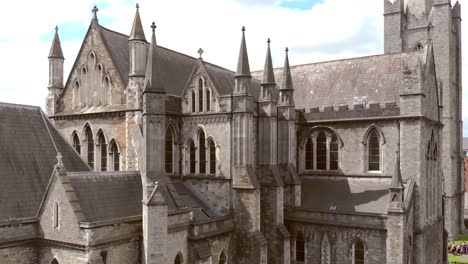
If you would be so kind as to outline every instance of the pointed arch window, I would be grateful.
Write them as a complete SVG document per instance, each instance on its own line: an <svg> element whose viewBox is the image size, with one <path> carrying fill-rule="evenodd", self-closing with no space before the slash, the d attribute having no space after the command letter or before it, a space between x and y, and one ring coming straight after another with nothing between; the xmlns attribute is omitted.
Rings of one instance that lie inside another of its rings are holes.
<svg viewBox="0 0 468 264"><path fill-rule="evenodd" d="M308 136L303 144L302 160L301 163L303 162L303 168L307 170L330 170L334 171L339 170L339 150L341 142L337 134L332 130L328 128L317 128Z"/></svg>
<svg viewBox="0 0 468 264"><path fill-rule="evenodd" d="M73 134L73 148L78 152L76 153L81 154L81 147L79 138L76 132L76 130Z"/></svg>
<svg viewBox="0 0 468 264"><path fill-rule="evenodd" d="M73 91L73 106L75 109L79 107L80 101L80 85L78 81L75 81L75 83Z"/></svg>
<svg viewBox="0 0 468 264"><path fill-rule="evenodd" d="M206 148L205 143L206 145L205 138L205 134L203 130L202 129L199 133L199 173L202 174L206 173Z"/></svg>
<svg viewBox="0 0 468 264"><path fill-rule="evenodd" d="M209 173L212 174L216 174L216 147L214 142L213 139L210 138L208 141L209 157L209 166L210 170Z"/></svg>
<svg viewBox="0 0 468 264"><path fill-rule="evenodd" d="M299 233L296 235L295 242L295 257L296 261L299 261L304 262L305 260L305 240L303 235L301 234L303 233Z"/></svg>
<svg viewBox="0 0 468 264"><path fill-rule="evenodd" d="M120 155L117 144L115 140L113 140L110 145L110 156L112 160L113 171L119 171L120 169Z"/></svg>
<svg viewBox="0 0 468 264"><path fill-rule="evenodd" d="M222 250L219 257L218 264L226 264L227 262L227 258L225 253L224 250Z"/></svg>
<svg viewBox="0 0 468 264"><path fill-rule="evenodd" d="M196 111L196 97L195 92L196 91L192 90L191 95L191 109L192 113L195 113Z"/></svg>
<svg viewBox="0 0 468 264"><path fill-rule="evenodd" d="M174 261L174 264L183 264L182 256L181 253L178 253Z"/></svg>
<svg viewBox="0 0 468 264"><path fill-rule="evenodd" d="M211 94L209 89L207 89L205 90L206 102L206 111L209 112L211 111L211 101L210 103L211 98Z"/></svg>
<svg viewBox="0 0 468 264"><path fill-rule="evenodd" d="M59 264L59 262L54 258L51 263L52 264Z"/></svg>
<svg viewBox="0 0 468 264"><path fill-rule="evenodd" d="M188 144L189 156L189 173L195 173L196 165L196 154L195 145L193 141L191 140L190 139Z"/></svg>
<svg viewBox="0 0 468 264"><path fill-rule="evenodd" d="M102 131L101 130L98 136L98 142L100 150L100 170L103 171L107 171L107 144L104 135Z"/></svg>
<svg viewBox="0 0 468 264"><path fill-rule="evenodd" d="M88 164L93 170L94 168L94 143L93 134L91 129L88 125L85 130L86 139L87 143L87 158Z"/></svg>
<svg viewBox="0 0 468 264"><path fill-rule="evenodd" d="M173 173L173 157L174 149L173 151L174 143L174 137L172 129L169 127L166 132L165 141L165 167L166 173Z"/></svg>
<svg viewBox="0 0 468 264"><path fill-rule="evenodd" d="M364 264L365 262L365 249L363 241L359 239L357 239L354 244L354 264Z"/></svg>
<svg viewBox="0 0 468 264"><path fill-rule="evenodd" d="M368 170L371 171L380 171L381 169L381 161L380 163L381 155L380 136L377 130L373 129L369 134L367 143L368 149Z"/></svg>
<svg viewBox="0 0 468 264"><path fill-rule="evenodd" d="M198 84L198 90L199 106L199 112L203 112L203 99L204 101L203 94L203 83L202 79L199 79Z"/></svg>

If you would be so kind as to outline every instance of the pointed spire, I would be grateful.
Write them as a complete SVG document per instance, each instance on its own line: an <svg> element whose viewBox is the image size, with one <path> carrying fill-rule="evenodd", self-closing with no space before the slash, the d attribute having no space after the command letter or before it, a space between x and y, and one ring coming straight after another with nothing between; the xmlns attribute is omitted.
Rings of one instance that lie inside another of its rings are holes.
<svg viewBox="0 0 468 264"><path fill-rule="evenodd" d="M248 55L246 46L245 35L245 27L242 27L242 37L239 55L237 68L236 77L240 76L244 76L251 77L251 74L249 64Z"/></svg>
<svg viewBox="0 0 468 264"><path fill-rule="evenodd" d="M156 39L155 35L155 31L156 27L155 22L152 22L151 29L152 27L152 33L151 44L150 44L146 71L145 78L145 82L144 91L164 93L165 91L160 81L161 76L158 76L159 72L158 71L159 67Z"/></svg>
<svg viewBox="0 0 468 264"><path fill-rule="evenodd" d="M51 48L49 54L48 58L57 58L64 59L60 41L58 33L58 26L56 26L55 29L55 33Z"/></svg>
<svg viewBox="0 0 468 264"><path fill-rule="evenodd" d="M289 50L286 46L285 53L285 60L283 70L283 75L282 82L280 88L280 90L293 90L293 87L291 74L289 62L288 53Z"/></svg>
<svg viewBox="0 0 468 264"><path fill-rule="evenodd" d="M142 24L139 12L139 5L137 2L136 7L136 12L132 27L131 34L130 32L129 40L139 40L147 42L146 41L146 40Z"/></svg>
<svg viewBox="0 0 468 264"><path fill-rule="evenodd" d="M273 69L272 62L270 47L270 39L268 38L267 42L268 44L267 51L264 68L263 75L262 84L274 84L275 82L275 78Z"/></svg>

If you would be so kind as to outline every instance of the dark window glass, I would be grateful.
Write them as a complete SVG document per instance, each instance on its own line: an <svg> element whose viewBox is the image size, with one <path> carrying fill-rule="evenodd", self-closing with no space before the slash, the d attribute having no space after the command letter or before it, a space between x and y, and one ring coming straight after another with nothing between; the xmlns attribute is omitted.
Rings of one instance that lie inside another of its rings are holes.
<svg viewBox="0 0 468 264"><path fill-rule="evenodd" d="M205 91L206 101L206 111L209 112L211 111L210 106L211 106L210 102L211 98L210 92L208 89Z"/></svg>
<svg viewBox="0 0 468 264"><path fill-rule="evenodd" d="M73 137L73 148L79 153L77 154L81 154L81 147L79 138L77 134L75 133Z"/></svg>
<svg viewBox="0 0 468 264"><path fill-rule="evenodd" d="M362 241L361 240L357 240L354 246L354 252L355 264L364 264L364 258L365 260L364 253L364 245Z"/></svg>
<svg viewBox="0 0 468 264"><path fill-rule="evenodd" d="M327 146L325 133L321 132L320 132L317 137L317 146L316 144L317 151L316 149L317 157L317 163L316 161L317 170L326 170L327 160Z"/></svg>
<svg viewBox="0 0 468 264"><path fill-rule="evenodd" d="M203 82L200 78L199 80L199 86L198 90L199 96L199 112L203 112Z"/></svg>
<svg viewBox="0 0 468 264"><path fill-rule="evenodd" d="M219 258L218 264L226 264L227 262L227 258L224 252L225 251L222 251Z"/></svg>
<svg viewBox="0 0 468 264"><path fill-rule="evenodd" d="M308 138L306 142L305 149L306 147L305 156L305 168L308 169L313 169L313 142L311 138Z"/></svg>
<svg viewBox="0 0 468 264"><path fill-rule="evenodd" d="M59 264L59 263L56 259L52 259L54 260L50 263L53 264Z"/></svg>
<svg viewBox="0 0 468 264"><path fill-rule="evenodd" d="M180 252L176 257L174 263L175 264L182 264L182 258Z"/></svg>
<svg viewBox="0 0 468 264"><path fill-rule="evenodd" d="M195 113L196 111L196 102L195 91L192 91L191 95L192 99L191 97L192 105L192 113Z"/></svg>
<svg viewBox="0 0 468 264"><path fill-rule="evenodd" d="M376 171L380 170L380 138L378 133L375 129L370 133L368 141L368 169L371 171Z"/></svg>
<svg viewBox="0 0 468 264"><path fill-rule="evenodd" d="M189 144L189 151L190 169L189 173L195 173L196 160L195 157L195 146L193 141L190 141Z"/></svg>
<svg viewBox="0 0 468 264"><path fill-rule="evenodd" d="M167 173L172 173L173 171L173 144L174 146L173 135L172 130L169 128L166 133L165 142L165 169Z"/></svg>
<svg viewBox="0 0 468 264"><path fill-rule="evenodd" d="M210 139L208 143L209 150L210 166L210 174L216 174L216 148L213 140Z"/></svg>
<svg viewBox="0 0 468 264"><path fill-rule="evenodd" d="M101 133L99 136L99 140L101 159L101 171L107 171L107 146L104 135Z"/></svg>
<svg viewBox="0 0 468 264"><path fill-rule="evenodd" d="M296 261L305 261L305 243L304 238L301 233L296 236L295 247L296 257Z"/></svg>
<svg viewBox="0 0 468 264"><path fill-rule="evenodd" d="M94 141L92 132L90 127L88 126L85 130L85 131L87 142L88 151L87 152L88 164L93 170L94 168Z"/></svg>
<svg viewBox="0 0 468 264"><path fill-rule="evenodd" d="M205 135L203 131L200 131L199 136L199 167L199 173L206 173L206 152L205 139Z"/></svg>
<svg viewBox="0 0 468 264"><path fill-rule="evenodd" d="M330 144L330 170L338 170L338 140L336 135L333 135Z"/></svg>
<svg viewBox="0 0 468 264"><path fill-rule="evenodd" d="M113 163L114 171L119 171L120 169L120 156L117 145L115 142L113 142L110 148L112 157L113 159Z"/></svg>
<svg viewBox="0 0 468 264"><path fill-rule="evenodd" d="M438 153L437 144L435 144L433 155L433 159L436 160L437 160Z"/></svg>

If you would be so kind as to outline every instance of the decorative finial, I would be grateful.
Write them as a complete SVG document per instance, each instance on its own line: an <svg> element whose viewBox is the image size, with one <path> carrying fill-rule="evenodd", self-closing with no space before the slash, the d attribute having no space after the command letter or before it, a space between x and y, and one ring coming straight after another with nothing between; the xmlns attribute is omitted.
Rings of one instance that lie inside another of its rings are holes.
<svg viewBox="0 0 468 264"><path fill-rule="evenodd" d="M286 47L285 50L286 53L290 52L289 51L288 47Z"/></svg>
<svg viewBox="0 0 468 264"><path fill-rule="evenodd" d="M99 10L95 4L92 10L93 14L93 19L97 19L97 13Z"/></svg>
<svg viewBox="0 0 468 264"><path fill-rule="evenodd" d="M140 4L136 3L136 9L139 10L139 5Z"/></svg>
<svg viewBox="0 0 468 264"><path fill-rule="evenodd" d="M61 153L59 152L58 151L56 158L57 158L57 162L54 166L56 171L60 171L59 172L64 170L63 157Z"/></svg>
<svg viewBox="0 0 468 264"><path fill-rule="evenodd" d="M201 47L198 51L199 57L199 59L202 59L202 55L204 51Z"/></svg>
<svg viewBox="0 0 468 264"><path fill-rule="evenodd" d="M245 30L245 26L242 26L242 31L245 32L246 28Z"/></svg>
<svg viewBox="0 0 468 264"><path fill-rule="evenodd" d="M269 37L267 41L268 45L269 47L270 45L270 43L271 41Z"/></svg>
<svg viewBox="0 0 468 264"><path fill-rule="evenodd" d="M58 26L56 24L55 30L57 34L58 31Z"/></svg>
<svg viewBox="0 0 468 264"><path fill-rule="evenodd" d="M152 23L151 27L154 34L156 27L156 26L155 22L152 22Z"/></svg>

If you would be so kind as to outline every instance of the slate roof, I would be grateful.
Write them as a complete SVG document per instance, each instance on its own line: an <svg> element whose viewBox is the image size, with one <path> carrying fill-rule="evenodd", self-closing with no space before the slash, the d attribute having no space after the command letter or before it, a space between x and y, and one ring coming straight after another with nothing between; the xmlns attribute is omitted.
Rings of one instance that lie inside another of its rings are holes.
<svg viewBox="0 0 468 264"><path fill-rule="evenodd" d="M306 177L302 178L302 203L301 207L314 210L321 211L353 212L386 214L389 203L389 187L391 182L390 178L379 179L373 178L327 177L322 176L318 177ZM331 210L331 208L336 206L336 210Z"/></svg>
<svg viewBox="0 0 468 264"><path fill-rule="evenodd" d="M142 201L142 189L140 172L66 172L78 198L82 211L84 214L86 221L93 222L141 215Z"/></svg>
<svg viewBox="0 0 468 264"><path fill-rule="evenodd" d="M93 172L90 171L86 172L67 172L67 175L77 196L80 206L87 222L97 222L102 221L142 215L142 185L140 172ZM222 215L210 205L210 203L198 194L193 188L187 187L188 183L183 183L179 181L174 181L165 186L161 186L163 194L168 205L168 210L174 210L187 208L193 211L195 220L202 220Z"/></svg>
<svg viewBox="0 0 468 264"><path fill-rule="evenodd" d="M188 80L193 70L197 65L198 59L160 46L158 46L158 56L160 75L164 88L169 95L181 96ZM117 68L119 73L126 85L128 84L129 62L129 53L128 40L129 36L110 30L104 27L100 26L103 38L109 51L111 57ZM234 80L235 72L229 70L213 64L204 61L204 65L216 88L221 95L231 94L234 87ZM259 81L252 79L252 90L259 89ZM252 92L257 99L259 91Z"/></svg>
<svg viewBox="0 0 468 264"><path fill-rule="evenodd" d="M62 155L66 170L83 171L89 170L89 168L72 148L53 127L39 107L0 103L0 221L6 220L35 217L53 172L53 168L56 163L57 149Z"/></svg>
<svg viewBox="0 0 468 264"><path fill-rule="evenodd" d="M331 61L291 66L291 71L294 90L294 95L295 107L298 109L308 109L316 107L338 106L341 104L352 106L354 102L362 100L369 102L377 102L382 103L394 101L399 105L399 88L405 65L412 67L416 66L419 60L423 59L424 51L420 50L401 53L378 55ZM283 68L275 68L276 83L281 84L283 76ZM262 76L262 71L252 72L253 78L260 79Z"/></svg>

